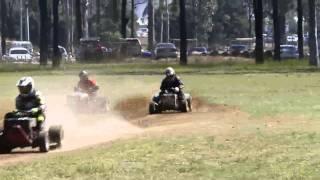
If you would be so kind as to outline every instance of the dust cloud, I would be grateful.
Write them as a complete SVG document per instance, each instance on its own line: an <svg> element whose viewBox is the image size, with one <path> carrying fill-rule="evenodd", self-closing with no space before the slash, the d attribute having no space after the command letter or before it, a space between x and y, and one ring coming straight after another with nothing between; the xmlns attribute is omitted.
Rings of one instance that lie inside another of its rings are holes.
<svg viewBox="0 0 320 180"><path fill-rule="evenodd" d="M54 125L62 125L64 130L64 139L62 143L62 149L59 151L67 151L89 146L114 140L123 137L139 133L142 131L139 128L131 124L124 120L121 116L116 114L117 113L109 112L102 114L89 114L77 112L73 112L66 104L66 95L51 95L46 97L47 105L47 127Z"/></svg>

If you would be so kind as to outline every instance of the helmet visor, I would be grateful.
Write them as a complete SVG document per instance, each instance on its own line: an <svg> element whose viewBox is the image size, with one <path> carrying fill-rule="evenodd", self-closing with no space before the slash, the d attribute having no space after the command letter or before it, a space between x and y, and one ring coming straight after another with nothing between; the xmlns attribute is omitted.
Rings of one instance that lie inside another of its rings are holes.
<svg viewBox="0 0 320 180"><path fill-rule="evenodd" d="M88 76L86 75L82 75L81 77L80 75L80 80L82 80L83 81L88 80Z"/></svg>
<svg viewBox="0 0 320 180"><path fill-rule="evenodd" d="M18 87L20 94L29 94L30 93L32 89L31 85L26 85L28 86L18 86Z"/></svg>
<svg viewBox="0 0 320 180"><path fill-rule="evenodd" d="M166 76L173 76L175 74L171 71L166 71Z"/></svg>

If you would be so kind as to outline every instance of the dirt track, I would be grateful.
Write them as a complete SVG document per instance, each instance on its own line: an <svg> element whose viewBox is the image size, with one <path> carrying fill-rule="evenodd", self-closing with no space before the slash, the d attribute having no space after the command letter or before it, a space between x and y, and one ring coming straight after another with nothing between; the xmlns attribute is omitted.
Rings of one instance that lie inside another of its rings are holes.
<svg viewBox="0 0 320 180"><path fill-rule="evenodd" d="M52 124L62 124L65 131L65 137L62 148L49 152L52 153L60 153L87 147L98 144L109 142L115 140L139 135L143 133L155 133L162 134L163 132L170 133L184 132L189 133L195 128L203 128L203 130L222 132L236 127L239 116L245 116L245 114L240 112L237 108L223 105L208 105L199 99L194 99L193 106L193 112L188 114L178 113L170 113L150 116L147 113L148 98L142 97L135 97L127 99L117 104L112 112L106 114L94 115L76 115L69 110L69 108L62 104L64 97L58 96L48 98L48 104L50 107L50 111L48 111L48 125ZM0 155L0 166L18 162L31 160L45 156L46 154L37 153L38 149L15 149L12 154L6 155ZM216 121L215 126L209 126L208 122ZM49 120L55 120L53 123Z"/></svg>

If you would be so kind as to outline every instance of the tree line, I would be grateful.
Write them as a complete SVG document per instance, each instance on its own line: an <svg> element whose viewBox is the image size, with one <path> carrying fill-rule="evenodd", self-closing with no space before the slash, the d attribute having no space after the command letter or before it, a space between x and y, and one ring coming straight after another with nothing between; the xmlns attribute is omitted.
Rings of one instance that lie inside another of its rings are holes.
<svg viewBox="0 0 320 180"><path fill-rule="evenodd" d="M280 55L280 45L284 42L283 39L286 38L284 32L285 27L283 23L285 18L285 14L294 3L296 3L297 25L298 41L299 57L300 59L304 58L304 29L303 25L304 17L304 5L308 5L308 30L309 37L308 39L310 56L309 60L309 64L315 66L319 66L319 57L317 35L317 16L316 12L317 2L316 0L308 0L308 2L300 0L290 1L283 0L280 1L276 0L272 0L271 5L272 5L273 29L274 50L274 54L273 58L278 61L281 60ZM264 63L264 40L263 36L264 22L264 10L265 2L262 0L253 0L253 5L255 20L255 26L256 46L255 51L256 63L259 64Z"/></svg>

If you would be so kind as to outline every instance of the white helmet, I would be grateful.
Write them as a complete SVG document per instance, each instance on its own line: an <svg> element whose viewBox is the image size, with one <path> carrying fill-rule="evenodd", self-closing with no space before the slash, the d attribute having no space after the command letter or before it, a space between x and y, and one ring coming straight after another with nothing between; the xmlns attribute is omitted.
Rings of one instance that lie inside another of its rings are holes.
<svg viewBox="0 0 320 180"><path fill-rule="evenodd" d="M87 71L83 70L79 73L79 78L83 80L84 80L88 79L89 73Z"/></svg>
<svg viewBox="0 0 320 180"><path fill-rule="evenodd" d="M32 77L23 77L19 80L18 81L16 85L18 88L21 95L27 95L31 94L34 90L34 81Z"/></svg>
<svg viewBox="0 0 320 180"><path fill-rule="evenodd" d="M175 75L175 70L171 67L167 67L169 68L166 68L165 72L166 76L171 76Z"/></svg>

